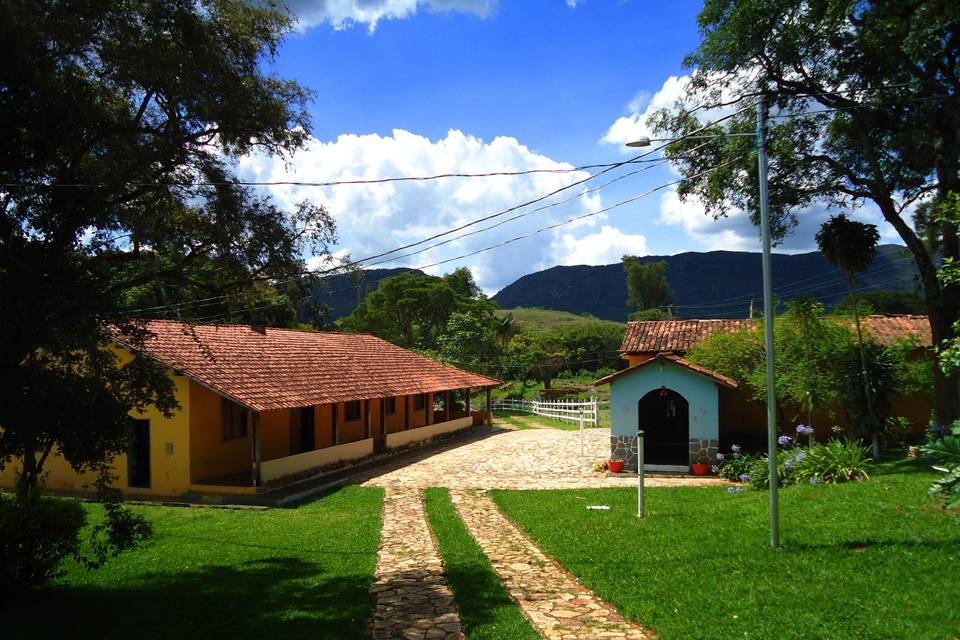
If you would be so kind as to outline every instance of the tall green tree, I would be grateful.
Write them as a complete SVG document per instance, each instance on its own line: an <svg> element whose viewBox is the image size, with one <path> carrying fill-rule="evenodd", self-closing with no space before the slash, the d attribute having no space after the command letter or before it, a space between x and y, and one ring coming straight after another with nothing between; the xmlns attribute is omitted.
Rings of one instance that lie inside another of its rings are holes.
<svg viewBox="0 0 960 640"><path fill-rule="evenodd" d="M648 262L642 262L637 256L622 256L622 262L626 276L628 295L627 303L636 308L638 313L661 310L672 303L672 299L666 276L668 265L666 261Z"/></svg>
<svg viewBox="0 0 960 640"><path fill-rule="evenodd" d="M341 326L348 331L371 333L403 347L434 351L439 347L453 313L472 313L477 320L495 332L498 321L492 312L499 307L481 292L467 269L460 269L441 278L419 273L405 273L382 280L377 288L348 316L341 321Z"/></svg>
<svg viewBox="0 0 960 640"><path fill-rule="evenodd" d="M290 17L271 4L225 0L150 0L139 2L0 1L0 38L5 53L0 77L0 307L0 462L18 459L24 468L19 487L23 493L35 492L46 462L57 451L77 469L107 469L106 461L126 448L127 413L151 403L168 412L176 408L169 379L157 366L139 356L123 366L104 345L106 325L121 329L134 344L146 337L136 317L173 309L143 309L184 287L191 290L188 302L199 303L206 293L255 300L266 282L284 282L302 271L304 251L322 255L335 230L325 210L305 202L288 211L239 184L231 172L237 157L252 151L286 155L301 147L308 137L307 92L293 82L274 76L268 63L292 25ZM197 313L194 304L174 308L181 313Z"/></svg>
<svg viewBox="0 0 960 640"><path fill-rule="evenodd" d="M960 286L938 279L936 256L957 260L960 250L956 228L932 219L928 243L908 223L913 204L928 195L941 200L960 189L960 5L951 0L707 0L698 18L702 39L698 49L684 60L693 71L687 94L675 108L654 114L651 123L661 134L682 135L700 128L711 112L698 106L723 105L740 113L703 130L702 134L749 133L756 129L755 97L766 93L773 101L767 149L770 157L770 211L774 236L781 239L796 223L797 212L815 203L846 207L870 200L905 242L919 271L934 342L938 345L955 337L954 324L960 315ZM665 151L686 178L679 187L681 198L697 197L709 215L720 217L735 209L747 210L757 223L758 178L753 140L749 136L712 138L694 154L684 153L704 139L690 139L671 144ZM960 416L957 372L938 371L935 381L935 407L941 421L950 422Z"/></svg>

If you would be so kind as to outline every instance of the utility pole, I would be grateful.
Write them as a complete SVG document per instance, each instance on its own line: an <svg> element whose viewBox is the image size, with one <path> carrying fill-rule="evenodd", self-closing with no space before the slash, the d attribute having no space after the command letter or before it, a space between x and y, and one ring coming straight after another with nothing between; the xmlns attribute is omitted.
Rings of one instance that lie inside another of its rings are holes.
<svg viewBox="0 0 960 640"><path fill-rule="evenodd" d="M773 307L771 246L768 201L767 155L766 149L767 95L762 95L759 100L757 115L757 137L759 172L759 200L761 224L762 258L766 370L769 479L770 507L770 542L772 548L779 548L779 519L777 457L776 397L774 383L774 356L773 333L775 314Z"/></svg>

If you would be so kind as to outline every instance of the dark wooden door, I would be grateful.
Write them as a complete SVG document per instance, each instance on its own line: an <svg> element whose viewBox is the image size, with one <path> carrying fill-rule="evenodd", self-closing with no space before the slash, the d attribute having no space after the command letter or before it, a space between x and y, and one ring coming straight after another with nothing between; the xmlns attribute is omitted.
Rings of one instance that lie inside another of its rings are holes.
<svg viewBox="0 0 960 640"><path fill-rule="evenodd" d="M150 488L151 484L149 420L143 419L132 419L127 456L128 486L135 488Z"/></svg>
<svg viewBox="0 0 960 640"><path fill-rule="evenodd" d="M685 466L689 464L689 406L687 400L681 395L669 389L659 389L647 393L638 403L639 428L644 430L644 463L648 464Z"/></svg>
<svg viewBox="0 0 960 640"><path fill-rule="evenodd" d="M315 411L313 407L306 407L300 410L300 452L312 451L316 448L315 439Z"/></svg>

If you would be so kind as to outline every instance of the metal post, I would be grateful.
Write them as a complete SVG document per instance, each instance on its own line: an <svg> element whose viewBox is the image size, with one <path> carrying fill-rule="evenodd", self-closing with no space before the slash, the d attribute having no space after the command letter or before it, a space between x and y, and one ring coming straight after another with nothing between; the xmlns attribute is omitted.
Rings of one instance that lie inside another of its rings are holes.
<svg viewBox="0 0 960 640"><path fill-rule="evenodd" d="M770 521L770 541L772 549L779 547L778 478L776 461L777 451L776 399L774 383L774 368L773 335L775 315L772 299L772 274L770 229L768 205L768 188L766 140L767 96L760 96L757 115L757 137L759 172L759 185L761 229L764 312L767 398L768 455L769 463Z"/></svg>
<svg viewBox="0 0 960 640"><path fill-rule="evenodd" d="M645 518L644 489L644 430L638 430L638 440L637 445L638 449L637 462L638 488L638 518Z"/></svg>
<svg viewBox="0 0 960 640"><path fill-rule="evenodd" d="M580 453L581 457L585 455L584 452L584 412L582 407L579 414L579 421L580 443Z"/></svg>

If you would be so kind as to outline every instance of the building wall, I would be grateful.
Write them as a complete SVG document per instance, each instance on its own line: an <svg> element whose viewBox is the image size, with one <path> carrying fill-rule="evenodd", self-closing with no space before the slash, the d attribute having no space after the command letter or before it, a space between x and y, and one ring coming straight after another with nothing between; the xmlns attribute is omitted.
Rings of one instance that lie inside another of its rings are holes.
<svg viewBox="0 0 960 640"><path fill-rule="evenodd" d="M409 400L407 396L400 396L396 398L396 410L394 414L387 414L385 417L386 432L389 434L404 430L408 427L405 423L405 408Z"/></svg>
<svg viewBox="0 0 960 640"><path fill-rule="evenodd" d="M708 455L715 454L719 446L719 406L718 385L706 377L671 362L661 362L640 369L616 379L611 384L611 456L624 459L626 468L635 470L637 465L637 432L641 425L638 403L648 392L663 388L672 390L684 397L688 403L688 426L691 457L701 450Z"/></svg>
<svg viewBox="0 0 960 640"><path fill-rule="evenodd" d="M131 417L150 420L150 488L129 488L128 483L126 454L118 455L113 462L113 472L116 478L112 486L126 492L145 495L172 496L186 491L190 483L189 464L191 449L189 434L189 411L191 404L191 387L188 379L169 372L168 376L174 384L176 398L181 407L169 419L152 406L142 413L132 413ZM95 492L96 474L90 472L79 474L60 456L54 453L48 459L44 466L45 476L43 482L44 489L72 492ZM0 474L0 485L6 490L13 490L21 465L12 463L5 466ZM124 363L130 360L130 354L124 350L114 349Z"/></svg>
<svg viewBox="0 0 960 640"><path fill-rule="evenodd" d="M201 482L250 470L252 466L252 429L249 422L246 436L223 440L221 428L221 396L191 380L190 389L192 402L189 419L190 442L191 452L189 465L192 482Z"/></svg>

